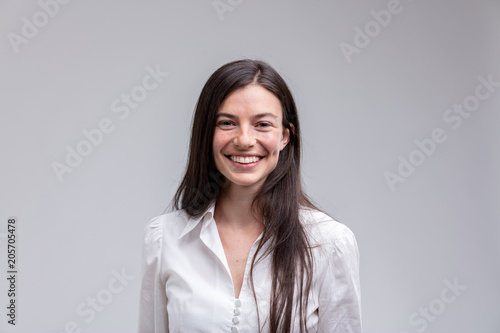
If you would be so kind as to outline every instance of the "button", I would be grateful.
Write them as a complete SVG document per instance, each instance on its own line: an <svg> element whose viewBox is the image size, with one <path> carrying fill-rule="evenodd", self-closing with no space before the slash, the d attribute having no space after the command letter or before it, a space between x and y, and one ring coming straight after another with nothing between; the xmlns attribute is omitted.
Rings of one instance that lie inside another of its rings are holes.
<svg viewBox="0 0 500 333"><path fill-rule="evenodd" d="M236 307L240 307L241 305L241 300L237 299L235 301L235 305Z"/></svg>
<svg viewBox="0 0 500 333"><path fill-rule="evenodd" d="M237 333L238 331L238 327L234 326L231 327L231 332L233 333Z"/></svg>
<svg viewBox="0 0 500 333"><path fill-rule="evenodd" d="M241 314L241 312L239 308L235 308L233 313L234 313L235 316L237 316Z"/></svg>
<svg viewBox="0 0 500 333"><path fill-rule="evenodd" d="M238 324L239 322L239 317L235 316L232 320L233 324Z"/></svg>

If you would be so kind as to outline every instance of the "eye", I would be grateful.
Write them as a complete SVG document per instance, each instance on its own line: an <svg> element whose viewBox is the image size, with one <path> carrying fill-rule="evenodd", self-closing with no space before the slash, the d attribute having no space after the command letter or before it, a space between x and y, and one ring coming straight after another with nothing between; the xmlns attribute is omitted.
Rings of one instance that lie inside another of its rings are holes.
<svg viewBox="0 0 500 333"><path fill-rule="evenodd" d="M259 124L258 122L258 127L265 128L271 127L272 125L271 123L265 122L260 122Z"/></svg>
<svg viewBox="0 0 500 333"><path fill-rule="evenodd" d="M227 127L233 125L233 122L229 120L222 120L217 123L218 126Z"/></svg>

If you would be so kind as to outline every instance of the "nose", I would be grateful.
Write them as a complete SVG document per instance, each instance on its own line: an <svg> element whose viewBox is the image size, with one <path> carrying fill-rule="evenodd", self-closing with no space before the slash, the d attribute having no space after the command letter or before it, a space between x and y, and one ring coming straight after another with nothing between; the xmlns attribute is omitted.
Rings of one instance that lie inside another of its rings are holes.
<svg viewBox="0 0 500 333"><path fill-rule="evenodd" d="M255 145L256 140L254 134L251 129L247 126L242 126L236 135L233 141L234 145L240 149L247 149Z"/></svg>

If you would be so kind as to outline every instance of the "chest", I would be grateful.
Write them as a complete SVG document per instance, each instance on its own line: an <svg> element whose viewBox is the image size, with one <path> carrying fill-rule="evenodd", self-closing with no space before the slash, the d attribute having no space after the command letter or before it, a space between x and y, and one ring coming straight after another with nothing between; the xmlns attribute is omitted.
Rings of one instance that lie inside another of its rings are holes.
<svg viewBox="0 0 500 333"><path fill-rule="evenodd" d="M258 237L258 233L237 233L223 230L219 230L219 235L233 283L235 297L238 298L243 284L245 273L247 269L250 251L255 242Z"/></svg>
<svg viewBox="0 0 500 333"><path fill-rule="evenodd" d="M220 234L213 223L194 237L183 238L177 245L172 242L165 242L162 257L162 264L164 275L164 290L168 300L167 304L170 332L218 332L231 331L232 326L238 327L239 332L255 332L259 315L261 323L265 323L270 310L269 297L271 293L271 280L270 276L271 258L267 256L258 261L254 269L254 286L256 294L256 303L249 283L247 263L253 259L257 243L250 238L239 238L234 235ZM308 310L308 322L313 328L317 321L316 310L317 294L310 297L311 306ZM264 326L262 332L269 332L268 327Z"/></svg>

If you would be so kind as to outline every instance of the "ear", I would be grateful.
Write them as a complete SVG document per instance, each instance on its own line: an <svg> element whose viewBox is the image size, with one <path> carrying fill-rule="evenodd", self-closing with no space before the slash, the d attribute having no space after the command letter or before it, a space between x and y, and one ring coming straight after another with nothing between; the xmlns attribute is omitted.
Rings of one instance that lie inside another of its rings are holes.
<svg viewBox="0 0 500 333"><path fill-rule="evenodd" d="M281 144L281 146L280 151L284 149L288 143L290 139L290 131L289 129L284 127L282 135ZM291 130L292 128L292 133L294 133L294 129L293 124L290 124Z"/></svg>

